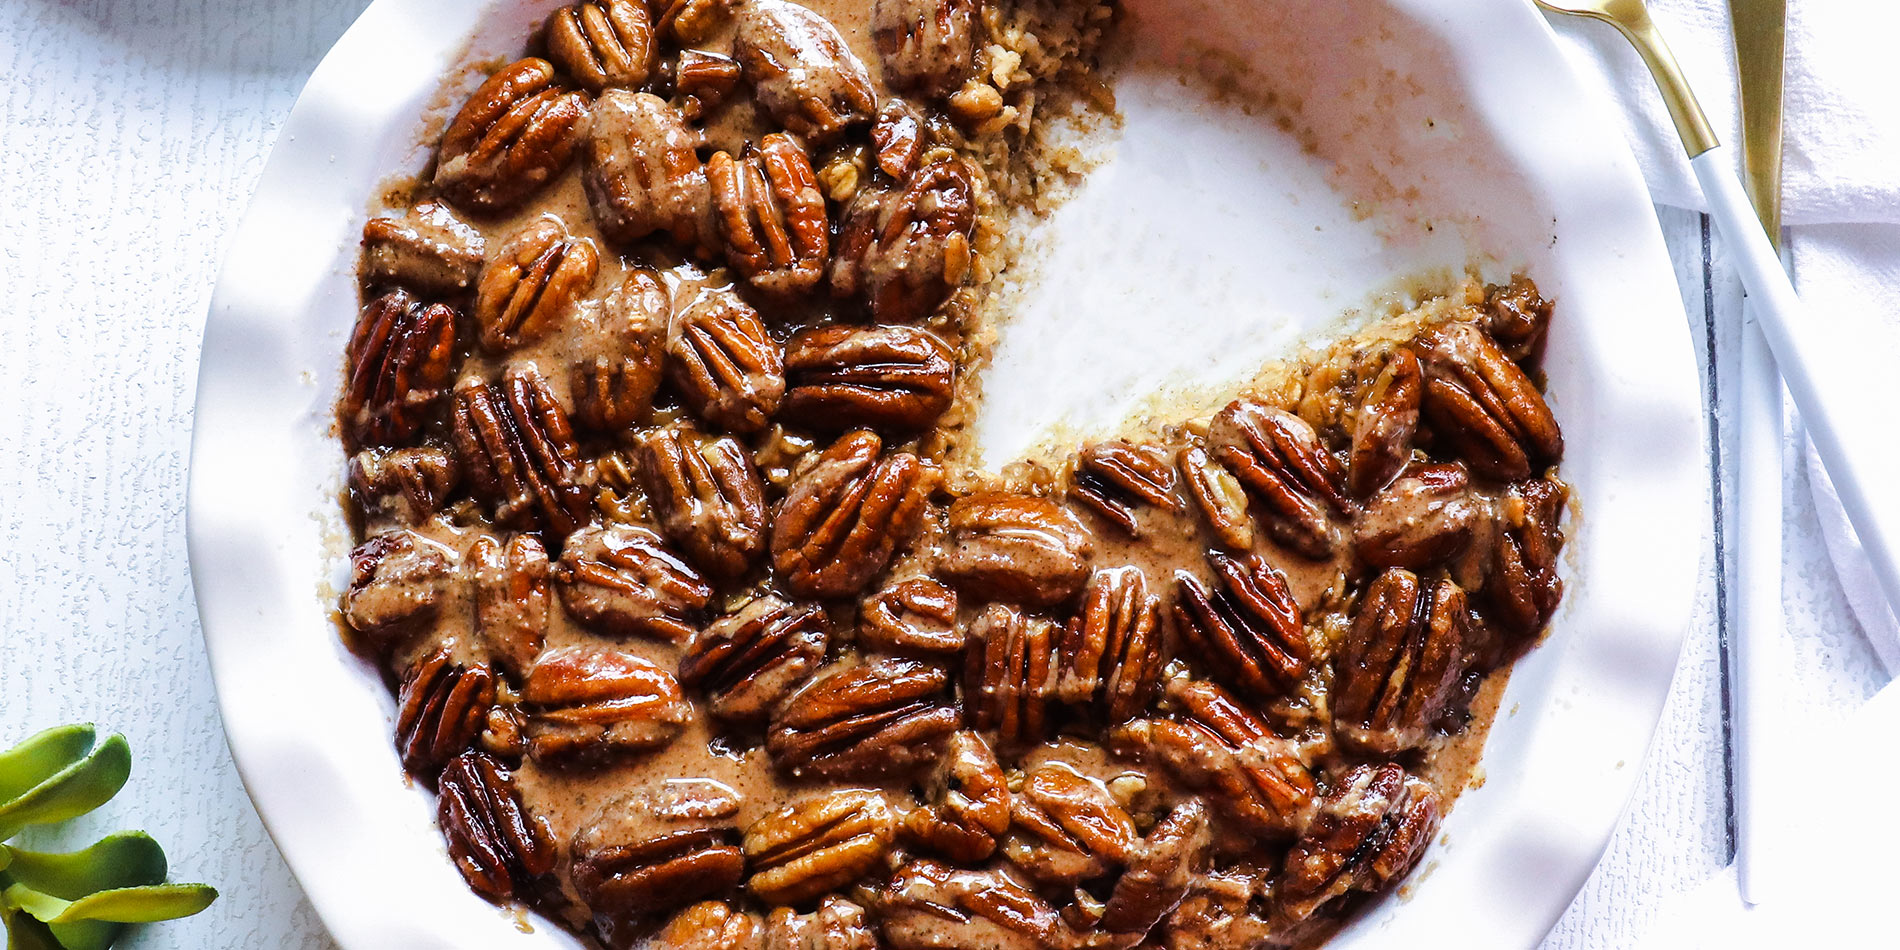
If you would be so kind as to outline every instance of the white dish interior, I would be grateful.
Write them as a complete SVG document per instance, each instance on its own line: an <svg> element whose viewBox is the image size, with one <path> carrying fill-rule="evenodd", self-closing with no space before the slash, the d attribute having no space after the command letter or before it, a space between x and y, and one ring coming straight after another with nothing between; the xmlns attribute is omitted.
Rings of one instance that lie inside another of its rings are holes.
<svg viewBox="0 0 1900 950"><path fill-rule="evenodd" d="M981 426L990 458L1008 458L1057 429L1066 436L1112 427L1152 393L1203 403L1269 360L1422 273L1476 263L1494 279L1524 269L1559 306L1545 369L1568 446L1564 469L1584 515L1571 526L1567 596L1548 643L1518 665L1485 754L1483 787L1465 794L1402 899L1380 903L1336 940L1339 949L1378 946L1389 927L1426 946L1530 947L1548 930L1595 863L1635 780L1666 692L1691 606L1697 542L1707 517L1693 365L1678 293L1644 187L1624 144L1565 65L1543 21L1520 0L1126 0L1138 46L1116 90L1126 119L1104 165L1042 235L1041 273L997 352ZM346 948L575 947L559 929L494 908L470 892L444 855L428 794L404 780L390 740L394 703L373 670L344 649L330 620L349 542L337 503L342 455L329 430L344 348L356 311L355 242L379 182L424 160L414 142L452 64L516 50L553 0L479 5L377 0L317 69L281 135L217 288L205 337L191 469L189 532L194 580L231 748L267 826L336 939ZM1179 77L1211 74L1242 90L1226 96Z"/></svg>

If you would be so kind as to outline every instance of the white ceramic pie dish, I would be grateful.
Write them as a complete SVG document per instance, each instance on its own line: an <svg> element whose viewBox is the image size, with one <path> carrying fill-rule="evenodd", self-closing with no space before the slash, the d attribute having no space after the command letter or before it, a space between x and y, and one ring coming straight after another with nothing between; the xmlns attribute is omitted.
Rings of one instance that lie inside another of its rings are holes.
<svg viewBox="0 0 1900 950"><path fill-rule="evenodd" d="M1373 947L1401 932L1418 946L1531 947L1542 937L1591 871L1631 790L1665 697L1691 607L1698 542L1708 515L1693 362L1676 285L1641 178L1601 104L1589 98L1526 0L1126 0L1139 42L1117 88L1126 119L1101 168L1038 244L1041 272L992 368L983 434L993 457L1007 457L1056 418L1075 431L1139 408L1133 396L1163 387L1208 392L1407 274L1477 260L1492 277L1524 269L1560 304L1547 359L1551 398L1569 443L1564 468L1583 514L1571 527L1567 595L1548 642L1518 666L1485 755L1483 787L1465 794L1402 899L1381 902L1337 939L1336 948ZM329 425L355 305L355 240L381 180L419 165L424 110L443 107L440 78L455 62L513 50L554 1L446 4L431 0L377 0L317 69L283 130L214 295L203 351L191 466L189 536L194 582L230 745L246 785L278 845L337 941L348 948L575 947L559 929L494 908L469 892L443 853L428 794L404 780L390 741L394 704L373 671L343 648L331 617L349 539L337 505L342 456ZM1174 79L1184 61L1279 90L1279 100L1196 95Z"/></svg>

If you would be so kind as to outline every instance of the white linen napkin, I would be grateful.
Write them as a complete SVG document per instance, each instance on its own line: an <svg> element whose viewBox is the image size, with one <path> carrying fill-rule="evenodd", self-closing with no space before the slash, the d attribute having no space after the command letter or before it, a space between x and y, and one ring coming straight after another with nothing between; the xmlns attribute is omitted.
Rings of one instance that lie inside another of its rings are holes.
<svg viewBox="0 0 1900 950"><path fill-rule="evenodd" d="M1784 129L1783 209L1795 281L1812 319L1845 324L1867 345L1841 357L1841 371L1865 374L1870 398L1881 398L1900 365L1900 75L1891 39L1900 33L1900 4L1854 0L1789 0ZM1621 105L1626 134L1658 204L1707 210L1652 79L1630 47L1610 27L1565 21L1559 30L1572 58ZM1739 114L1729 15L1725 0L1649 0L1651 8L1723 141L1739 148ZM1889 674L1900 674L1900 627L1884 600L1835 495L1810 447L1806 454L1817 509L1831 557L1852 610ZM1894 438L1884 431L1864 437Z"/></svg>

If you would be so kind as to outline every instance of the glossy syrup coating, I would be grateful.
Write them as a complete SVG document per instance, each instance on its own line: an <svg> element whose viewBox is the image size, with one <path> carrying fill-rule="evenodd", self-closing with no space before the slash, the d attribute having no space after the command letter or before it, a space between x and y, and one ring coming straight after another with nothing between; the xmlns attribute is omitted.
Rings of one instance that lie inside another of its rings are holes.
<svg viewBox="0 0 1900 950"><path fill-rule="evenodd" d="M394 745L407 771L435 791L449 857L479 894L532 907L606 946L754 950L1312 946L1415 867L1473 763L1500 671L1536 641L1561 602L1565 504L1560 427L1536 382L1553 306L1523 277L1369 329L1209 414L1092 438L1056 459L980 475L966 461L987 335L989 259L1018 171L989 147L1041 122L976 131L1031 100L997 77L1028 0L581 0L553 11L521 57L491 74L448 122L429 181L363 231L361 311L336 412L359 531L341 616L397 694Z"/></svg>

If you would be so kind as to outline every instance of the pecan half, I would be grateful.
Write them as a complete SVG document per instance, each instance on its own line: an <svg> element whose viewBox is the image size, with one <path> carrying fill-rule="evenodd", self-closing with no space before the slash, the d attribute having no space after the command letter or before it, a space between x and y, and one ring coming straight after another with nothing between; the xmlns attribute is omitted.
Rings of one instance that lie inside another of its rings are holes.
<svg viewBox="0 0 1900 950"><path fill-rule="evenodd" d="M474 626L477 638L500 666L518 678L524 675L542 649L549 621L549 581L551 570L545 547L533 535L517 534L504 544L492 536L480 536L470 548L468 558L473 570L475 594Z"/></svg>
<svg viewBox="0 0 1900 950"><path fill-rule="evenodd" d="M474 314L483 348L490 353L504 353L545 332L571 310L577 301L591 291L598 271L599 257L592 240L570 236L560 219L543 215L517 232L499 249L497 257L483 273L477 289Z"/></svg>
<svg viewBox="0 0 1900 950"><path fill-rule="evenodd" d="M396 734L397 745L405 770L426 778L472 745L496 696L494 673L484 664L465 665L454 661L451 651L444 648L417 661L404 676L399 695Z"/></svg>
<svg viewBox="0 0 1900 950"><path fill-rule="evenodd" d="M485 256L485 240L480 232L455 216L447 205L428 200L411 208L400 217L377 217L364 224L359 277L368 285L392 284L421 294L449 297L460 295L474 286Z"/></svg>
<svg viewBox="0 0 1900 950"><path fill-rule="evenodd" d="M670 36L682 43L699 43L710 38L732 13L733 0L652 0L651 6L658 15L655 25L662 35Z"/></svg>
<svg viewBox="0 0 1900 950"><path fill-rule="evenodd" d="M479 87L446 128L439 148L434 184L450 201L469 210L494 213L509 210L552 180L568 164L580 139L586 135L589 113L587 94L560 86L552 63L531 56L501 68Z"/></svg>
<svg viewBox="0 0 1900 950"><path fill-rule="evenodd" d="M1010 794L1001 768L986 741L975 731L961 730L953 734L927 782L928 803L906 813L901 830L907 840L963 864L973 864L990 857L1010 823Z"/></svg>
<svg viewBox="0 0 1900 950"><path fill-rule="evenodd" d="M950 507L948 518L948 543L941 557L940 569L954 584L981 597L1033 606L1049 606L1070 599L1086 582L1094 544L1088 531L1072 513L1057 503L1038 497L986 490L957 500Z"/></svg>
<svg viewBox="0 0 1900 950"><path fill-rule="evenodd" d="M1519 635L1531 635L1543 629L1561 599L1563 584L1556 569L1564 538L1560 523L1568 492L1562 484L1550 479L1536 479L1511 485L1502 502L1503 530L1499 535L1483 590L1491 613Z"/></svg>
<svg viewBox="0 0 1900 950"><path fill-rule="evenodd" d="M796 479L774 512L771 546L774 566L783 583L800 596L839 597L854 595L887 565L896 546L908 543L918 529L927 500L921 460L907 452L883 453L881 438L866 429L847 434L819 454L801 463Z"/></svg>
<svg viewBox="0 0 1900 950"><path fill-rule="evenodd" d="M1236 947L1262 948L1285 944L1285 935L1273 919L1265 898L1271 891L1267 873L1251 868L1222 868L1200 875L1190 884L1186 898L1163 925L1162 944L1170 950L1231 950Z"/></svg>
<svg viewBox="0 0 1900 950"><path fill-rule="evenodd" d="M882 933L891 950L940 950L981 947L985 950L1048 950L1077 943L1078 935L1066 927L1059 913L1028 885L1005 867L966 871L922 858L903 863L881 891Z"/></svg>
<svg viewBox="0 0 1900 950"><path fill-rule="evenodd" d="M1097 571L1091 578L1083 597L1083 606L1069 622L1062 638L1057 693L1063 703L1094 708L1101 721L1114 725L1140 715L1153 699L1169 655L1163 629L1159 621L1159 599L1149 593L1145 576L1139 568L1128 566Z"/></svg>
<svg viewBox="0 0 1900 950"><path fill-rule="evenodd" d="M645 83L651 70L656 49L654 28L644 0L590 0L555 10L546 20L544 36L550 58L591 92L598 93L609 86L638 87Z"/></svg>
<svg viewBox="0 0 1900 950"><path fill-rule="evenodd" d="M965 658L963 702L975 729L995 732L1000 746L1038 743L1045 737L1049 704L1055 693L1053 650L1056 635L1053 622L1029 616L1005 604L992 604L972 623Z"/></svg>
<svg viewBox="0 0 1900 950"><path fill-rule="evenodd" d="M1423 388L1423 369L1417 356L1410 348L1401 347L1394 350L1357 408L1353 417L1348 469L1348 487L1353 496L1363 499L1386 487L1402 470L1411 456L1413 439L1418 424Z"/></svg>
<svg viewBox="0 0 1900 950"><path fill-rule="evenodd" d="M768 950L879 950L880 945L865 909L857 904L834 895L825 897L814 913L800 914L788 907L776 907L766 919L764 941Z"/></svg>
<svg viewBox="0 0 1900 950"><path fill-rule="evenodd" d="M1521 363L1535 358L1541 350L1548 328L1553 308L1552 303L1541 296L1533 282L1523 275L1516 275L1507 286L1491 285L1486 288L1485 315L1482 325L1506 356Z"/></svg>
<svg viewBox="0 0 1900 950"><path fill-rule="evenodd" d="M1176 599L1172 613L1177 634L1199 655L1207 669L1219 680L1261 701L1275 699L1303 676L1312 657L1303 627L1303 614L1283 574L1257 554L1240 559L1212 553L1207 560L1221 580L1221 590L1212 594L1189 571L1176 572Z"/></svg>
<svg viewBox="0 0 1900 950"><path fill-rule="evenodd" d="M956 367L954 354L940 338L925 329L893 325L862 327L836 324L799 331L788 343L784 356L789 385L780 415L785 420L816 429L835 431L861 427L905 432L928 428L949 408L953 399Z"/></svg>
<svg viewBox="0 0 1900 950"><path fill-rule="evenodd" d="M1181 707L1175 719L1135 720L1110 734L1117 746L1129 746L1153 756L1186 788L1206 795L1215 807L1240 829L1266 839L1290 838L1304 825L1313 808L1317 790L1313 775L1302 763L1294 743L1276 736L1256 714L1216 685L1207 682L1175 680L1168 685L1168 693Z"/></svg>
<svg viewBox="0 0 1900 950"><path fill-rule="evenodd" d="M611 88L596 100L590 132L584 152L583 181L595 222L608 241L630 243L664 230L688 253L709 250L713 245L710 194L703 164L698 155L702 135L690 128L679 110L655 95Z"/></svg>
<svg viewBox="0 0 1900 950"><path fill-rule="evenodd" d="M1082 881L1100 877L1123 865L1139 844L1139 833L1132 819L1100 782L1088 777L1061 761L1048 760L1026 773L1021 793L1011 798L1012 829L1002 843L1002 854L1032 879L1043 884L1071 887Z"/></svg>
<svg viewBox="0 0 1900 950"><path fill-rule="evenodd" d="M803 6L783 0L752 0L739 13L733 48L757 102L780 126L814 143L822 143L840 134L846 127L869 119L876 106L874 87L867 71L829 20Z"/></svg>
<svg viewBox="0 0 1900 950"><path fill-rule="evenodd" d="M1296 415L1257 403L1236 400L1214 417L1209 434L1209 455L1227 469L1270 513L1266 527L1275 540L1308 557L1323 558L1330 554L1339 537L1328 510L1344 515L1353 509L1343 489L1344 476L1336 459L1325 449L1312 427Z"/></svg>
<svg viewBox="0 0 1900 950"><path fill-rule="evenodd" d="M840 221L830 276L832 291L839 297L861 296L877 321L913 323L928 317L963 282L972 261L971 238L975 223L974 173L961 159L943 159L923 165L899 189L883 186L860 189Z"/></svg>
<svg viewBox="0 0 1900 950"><path fill-rule="evenodd" d="M732 437L711 437L681 425L648 431L637 440L634 454L639 474L664 533L704 570L720 579L742 577L766 547L767 515L762 484L744 449Z"/></svg>
<svg viewBox="0 0 1900 950"><path fill-rule="evenodd" d="M1133 537L1141 534L1136 517L1137 508L1147 506L1178 513L1182 505L1174 493L1177 471L1165 451L1157 446L1132 444L1124 440L1092 444L1082 449L1077 458L1071 495L1111 523Z"/></svg>
<svg viewBox="0 0 1900 950"><path fill-rule="evenodd" d="M753 872L746 886L755 897L772 904L795 904L851 883L872 869L889 849L895 830L895 819L882 793L863 789L841 789L782 808L755 821L744 834L744 851Z"/></svg>
<svg viewBox="0 0 1900 950"><path fill-rule="evenodd" d="M1182 449L1177 456L1184 484L1218 543L1228 551L1245 552L1253 547L1254 535L1245 491L1232 474L1212 460L1202 447L1190 445Z"/></svg>
<svg viewBox="0 0 1900 950"><path fill-rule="evenodd" d="M894 181L904 181L915 171L930 140L923 115L912 105L900 98L890 98L880 108L871 131L871 142L878 169Z"/></svg>
<svg viewBox="0 0 1900 950"><path fill-rule="evenodd" d="M822 607L812 603L794 604L776 596L766 595L751 600L735 612L720 618L693 637L680 661L679 677L683 685L707 693L709 712L725 720L762 721L782 699L803 684L824 658L828 636L828 618Z"/></svg>
<svg viewBox="0 0 1900 950"><path fill-rule="evenodd" d="M687 119L697 121L711 115L735 92L743 74L738 62L727 56L700 49L686 49L681 51L674 69L674 88L681 97L681 108Z"/></svg>
<svg viewBox="0 0 1900 950"><path fill-rule="evenodd" d="M977 0L875 0L871 18L872 35L882 60L886 79L894 86L914 90L923 95L941 98L960 88L973 72L977 35L976 12Z"/></svg>
<svg viewBox="0 0 1900 950"><path fill-rule="evenodd" d="M353 502L366 517L389 519L405 525L416 526L437 512L460 481L460 470L451 454L433 445L399 449L366 449L354 455L349 463L348 482Z"/></svg>
<svg viewBox="0 0 1900 950"><path fill-rule="evenodd" d="M668 331L668 375L696 416L735 433L754 433L764 429L778 408L786 387L780 345L770 337L757 312L729 288L706 288L676 314Z"/></svg>
<svg viewBox="0 0 1900 950"><path fill-rule="evenodd" d="M796 778L808 775L841 780L863 780L903 773L935 757L943 740L958 727L959 715L944 695L950 674L939 668L908 660L881 659L862 666L839 669L823 675L775 713L766 746L779 770Z"/></svg>
<svg viewBox="0 0 1900 950"><path fill-rule="evenodd" d="M713 591L693 568L670 552L656 534L644 528L625 524L606 524L585 528L568 539L555 574L564 606L575 619L596 630L618 636L645 635L683 643L696 629L692 617L710 601Z"/></svg>
<svg viewBox="0 0 1900 950"><path fill-rule="evenodd" d="M670 299L657 277L649 270L631 267L619 287L608 295L597 312L598 350L594 356L574 362L569 375L575 407L573 417L576 423L599 433L621 433L648 418L662 378L663 348L670 317Z"/></svg>
<svg viewBox="0 0 1900 950"><path fill-rule="evenodd" d="M1347 638L1338 655L1332 704L1335 726L1341 737L1366 750L1385 755L1420 745L1427 737L1429 728L1444 715L1464 666L1467 638L1465 593L1449 578L1428 586L1409 571L1392 567L1377 577L1361 596Z"/></svg>
<svg viewBox="0 0 1900 950"><path fill-rule="evenodd" d="M1190 799L1177 806L1151 830L1131 858L1108 899L1100 925L1108 933L1144 936L1181 904L1196 877L1204 870L1211 841L1206 809L1198 799Z"/></svg>
<svg viewBox="0 0 1900 950"><path fill-rule="evenodd" d="M544 818L529 813L520 800L512 774L490 755L470 750L450 761L438 779L437 821L447 843L448 853L472 889L492 899L506 900L525 896L528 886L553 869L557 852Z"/></svg>
<svg viewBox="0 0 1900 950"><path fill-rule="evenodd" d="M816 286L823 276L829 253L829 230L826 206L805 148L789 135L774 133L761 138L756 149L737 159L720 150L707 161L706 172L728 262L759 290L785 297L803 294Z"/></svg>
<svg viewBox="0 0 1900 950"><path fill-rule="evenodd" d="M510 368L498 387L472 376L456 386L453 435L474 494L493 505L497 524L528 530L546 530L553 539L563 538L589 519L590 494L583 482L579 451L567 415L543 378L530 368Z"/></svg>
<svg viewBox="0 0 1900 950"><path fill-rule="evenodd" d="M956 623L958 600L955 591L927 576L893 583L861 603L859 611L858 639L861 644L872 649L897 654L940 657L961 652L965 643L965 633Z"/></svg>
<svg viewBox="0 0 1900 950"><path fill-rule="evenodd" d="M452 588L457 557L454 551L415 532L403 530L374 536L351 552L352 578L344 600L344 617L353 630L370 638L377 647L387 650L397 640L420 630L438 616L442 602Z"/></svg>
<svg viewBox="0 0 1900 950"><path fill-rule="evenodd" d="M348 376L338 412L348 447L353 451L361 447L401 445L412 440L436 405L448 395L448 387L456 365L455 337L456 313L444 304L424 304L402 290L394 290L368 302L359 318L347 351Z"/></svg>
<svg viewBox="0 0 1900 950"><path fill-rule="evenodd" d="M705 778L680 778L655 781L606 804L588 826L582 828L573 841L573 880L579 894L597 914L653 913L732 890L743 876L744 864L736 821L741 802L737 793L722 783Z"/></svg>
<svg viewBox="0 0 1900 950"><path fill-rule="evenodd" d="M668 920L654 935L650 945L658 950L761 950L761 923L756 916L720 901L703 901L685 908Z"/></svg>
<svg viewBox="0 0 1900 950"><path fill-rule="evenodd" d="M1374 895L1387 889L1417 865L1437 828L1440 812L1438 797L1427 782L1410 775L1398 764L1358 765L1329 790L1310 826L1288 853L1277 890L1279 918L1291 923L1307 920L1326 905L1356 892Z"/></svg>
<svg viewBox="0 0 1900 950"><path fill-rule="evenodd" d="M1402 567L1418 569L1453 558L1467 546L1482 512L1480 504L1469 494L1469 478L1462 465L1452 464L1415 464L1382 491L1371 498L1354 526L1354 550L1362 561L1376 567Z"/></svg>
<svg viewBox="0 0 1900 950"><path fill-rule="evenodd" d="M1518 365L1508 359L1491 338L1471 323L1453 323L1421 337L1426 374L1423 410L1436 435L1479 476L1505 481L1523 480L1534 474L1534 468L1557 460L1564 450L1561 432L1543 397Z"/></svg>
<svg viewBox="0 0 1900 950"><path fill-rule="evenodd" d="M593 765L625 754L655 750L671 742L691 716L691 709L672 674L637 656L617 651L565 648L545 653L527 676L521 695L529 753L539 763L554 765Z"/></svg>

